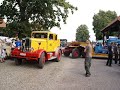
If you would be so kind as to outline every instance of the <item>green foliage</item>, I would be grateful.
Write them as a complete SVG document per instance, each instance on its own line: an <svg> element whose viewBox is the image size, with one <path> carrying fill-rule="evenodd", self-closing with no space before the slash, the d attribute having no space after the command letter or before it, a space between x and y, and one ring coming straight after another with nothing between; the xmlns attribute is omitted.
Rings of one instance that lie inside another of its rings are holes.
<svg viewBox="0 0 120 90"><path fill-rule="evenodd" d="M13 30L13 29L17 32L31 32L31 30L39 30L43 29L47 30L50 29L55 26L60 27L60 21L63 21L65 24L70 10L72 14L74 10L77 10L77 8L72 5L68 2L65 1L67 0L4 0L0 6L0 17L6 17L7 19L8 28ZM15 24L15 28L14 26Z"/></svg>
<svg viewBox="0 0 120 90"><path fill-rule="evenodd" d="M81 25L77 28L76 35L76 41L85 41L89 39L89 34L88 27L85 25Z"/></svg>
<svg viewBox="0 0 120 90"><path fill-rule="evenodd" d="M20 38L28 36L30 36L31 31L30 26L30 24L25 22L22 23L18 22L14 22L7 24L7 27L6 28L2 28L1 31L2 32L3 32L5 36L14 37L18 36L17 35L17 33L19 38Z"/></svg>
<svg viewBox="0 0 120 90"><path fill-rule="evenodd" d="M102 35L101 30L105 27L112 21L117 17L117 15L115 11L104 11L100 10L99 13L95 14L93 17L93 29L96 35L96 39L100 40L101 38L102 40Z"/></svg>

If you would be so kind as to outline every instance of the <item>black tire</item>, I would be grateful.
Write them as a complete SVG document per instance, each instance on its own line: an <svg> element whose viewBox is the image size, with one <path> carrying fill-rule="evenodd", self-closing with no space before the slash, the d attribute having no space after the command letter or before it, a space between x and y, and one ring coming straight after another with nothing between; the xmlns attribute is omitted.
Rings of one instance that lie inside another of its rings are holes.
<svg viewBox="0 0 120 90"><path fill-rule="evenodd" d="M54 60L57 62L59 62L61 59L62 53L59 49L56 57L58 57Z"/></svg>
<svg viewBox="0 0 120 90"><path fill-rule="evenodd" d="M22 63L22 59L20 59L14 58L16 66L17 65L21 65Z"/></svg>
<svg viewBox="0 0 120 90"><path fill-rule="evenodd" d="M41 70L44 66L45 62L45 53L43 52L38 60L38 65Z"/></svg>
<svg viewBox="0 0 120 90"><path fill-rule="evenodd" d="M70 52L64 52L64 56L68 57L70 54Z"/></svg>
<svg viewBox="0 0 120 90"><path fill-rule="evenodd" d="M72 58L76 58L80 57L80 54L79 49L76 48L72 50Z"/></svg>

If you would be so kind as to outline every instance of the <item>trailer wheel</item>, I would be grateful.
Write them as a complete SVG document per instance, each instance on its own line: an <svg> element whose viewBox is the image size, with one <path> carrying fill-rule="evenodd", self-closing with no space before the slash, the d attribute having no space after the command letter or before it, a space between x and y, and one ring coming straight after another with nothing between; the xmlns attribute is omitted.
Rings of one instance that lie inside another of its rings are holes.
<svg viewBox="0 0 120 90"><path fill-rule="evenodd" d="M14 58L16 66L17 65L21 65L22 63L22 59Z"/></svg>
<svg viewBox="0 0 120 90"><path fill-rule="evenodd" d="M40 67L42 69L44 66L46 57L45 59L45 53L43 52L38 60L39 69Z"/></svg>
<svg viewBox="0 0 120 90"><path fill-rule="evenodd" d="M80 55L80 53L78 49L76 48L72 50L72 58L78 58Z"/></svg>
<svg viewBox="0 0 120 90"><path fill-rule="evenodd" d="M60 50L58 50L57 57L55 60L57 62L59 62L61 60L61 56L62 54Z"/></svg>
<svg viewBox="0 0 120 90"><path fill-rule="evenodd" d="M70 52L64 52L64 56L68 57L70 54Z"/></svg>

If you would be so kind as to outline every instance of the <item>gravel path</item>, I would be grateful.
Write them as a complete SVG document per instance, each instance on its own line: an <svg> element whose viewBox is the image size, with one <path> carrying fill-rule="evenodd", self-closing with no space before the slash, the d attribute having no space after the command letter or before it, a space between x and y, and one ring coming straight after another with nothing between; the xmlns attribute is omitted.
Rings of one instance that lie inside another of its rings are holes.
<svg viewBox="0 0 120 90"><path fill-rule="evenodd" d="M92 73L91 77L85 77L84 74L85 73L84 66L84 58L74 59L63 57L61 58L63 59L59 62L50 61L46 62L46 63L43 69L39 69L37 66L37 63L33 62L25 62L20 66L16 66L13 60L8 60L4 63L0 63L0 90L120 90L120 66L114 64L112 65L114 66L110 67L105 66L106 61L104 60L94 59L92 60L91 75Z"/></svg>

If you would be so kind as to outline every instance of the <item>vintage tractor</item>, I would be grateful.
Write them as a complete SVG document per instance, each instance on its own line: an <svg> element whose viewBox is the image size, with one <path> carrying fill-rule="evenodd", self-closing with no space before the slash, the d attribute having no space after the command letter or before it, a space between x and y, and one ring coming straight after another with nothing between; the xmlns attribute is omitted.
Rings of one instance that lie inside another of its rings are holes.
<svg viewBox="0 0 120 90"><path fill-rule="evenodd" d="M22 63L23 60L33 61L33 60L38 62L38 66L41 68L43 68L45 63L45 61L49 60L53 60L53 59L58 62L59 62L61 58L61 54L60 41L58 38L57 34L51 33L53 32L45 31L33 31L31 34L31 38L24 38L21 43L22 43L21 46L18 47L14 49L11 53L11 57L15 59L16 66L17 65L23 64Z"/></svg>
<svg viewBox="0 0 120 90"><path fill-rule="evenodd" d="M85 55L84 51L85 47L87 44L85 42L81 42L73 41L75 42L71 42L68 46L66 46L63 51L64 56L68 57L71 53L72 54L72 58L85 57Z"/></svg>
<svg viewBox="0 0 120 90"><path fill-rule="evenodd" d="M87 44L85 43L87 42L79 42L75 41L73 42L72 42L66 47L65 48L63 51L64 56L68 57L71 53L72 58L85 57L85 53L84 50ZM94 48L93 46L92 55L92 57L101 58L107 58L108 57L107 52L107 50L105 46L103 47L102 48L101 44L96 44Z"/></svg>

